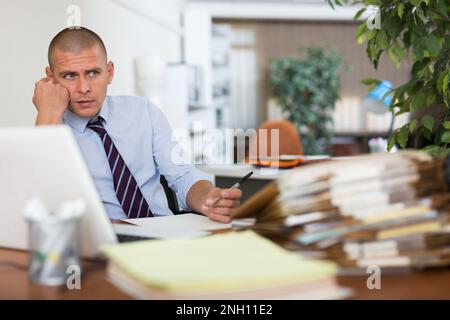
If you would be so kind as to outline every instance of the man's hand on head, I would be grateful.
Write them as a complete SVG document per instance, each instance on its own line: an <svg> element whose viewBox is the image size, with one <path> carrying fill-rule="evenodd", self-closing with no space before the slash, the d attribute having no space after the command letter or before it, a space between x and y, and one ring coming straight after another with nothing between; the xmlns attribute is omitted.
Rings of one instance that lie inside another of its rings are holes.
<svg viewBox="0 0 450 320"><path fill-rule="evenodd" d="M52 82L49 78L43 78L36 82L32 101L38 111L38 115L36 121L36 125L53 124L57 124L61 123L61 119L66 109L69 107L70 97L68 90L60 84Z"/></svg>
<svg viewBox="0 0 450 320"><path fill-rule="evenodd" d="M208 193L205 201L201 208L202 213L204 213L209 219L220 222L225 223L229 223L231 220L230 214L233 209L239 206L240 202L240 199L242 195L242 191L238 189L230 189L212 188Z"/></svg>

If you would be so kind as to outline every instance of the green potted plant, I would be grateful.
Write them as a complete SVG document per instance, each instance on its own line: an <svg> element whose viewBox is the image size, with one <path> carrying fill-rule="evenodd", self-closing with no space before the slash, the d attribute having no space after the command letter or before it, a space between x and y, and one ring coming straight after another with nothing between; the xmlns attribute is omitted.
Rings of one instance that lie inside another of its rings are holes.
<svg viewBox="0 0 450 320"><path fill-rule="evenodd" d="M311 47L300 50L306 55L302 57L290 57L277 60L271 64L271 80L273 88L273 93L280 107L297 129L301 136L303 151L307 154L325 154L328 150L332 133L332 112L339 95L340 82L339 75L339 68L342 62L341 56L333 49L328 50L322 47Z"/></svg>
<svg viewBox="0 0 450 320"><path fill-rule="evenodd" d="M367 42L367 54L373 66L377 68L380 57L383 53L388 55L397 66L402 60L412 59L411 77L409 81L393 89L393 98L390 108L398 115L409 112L414 116L402 127L397 129L391 134L388 144L390 150L395 143L402 148L410 146L422 149L434 155L448 155L450 151L450 92L449 88L450 72L450 5L448 0L361 0L353 1L327 0L330 5L357 4L364 6L356 13L354 18L358 19L369 9L375 8L380 24L378 28L374 28L365 21L359 25L356 36L359 43ZM376 85L379 80L367 79L362 82L371 85Z"/></svg>

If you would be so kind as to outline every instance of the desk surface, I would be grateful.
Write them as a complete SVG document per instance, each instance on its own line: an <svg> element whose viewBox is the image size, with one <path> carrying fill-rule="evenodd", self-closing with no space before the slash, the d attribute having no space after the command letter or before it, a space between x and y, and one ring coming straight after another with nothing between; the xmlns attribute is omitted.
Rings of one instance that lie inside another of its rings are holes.
<svg viewBox="0 0 450 320"><path fill-rule="evenodd" d="M86 262L85 267L87 271L81 281L81 290L70 290L63 287L46 287L33 284L29 281L26 269L11 266L7 263L15 263L27 267L28 253L21 251L0 249L0 299L130 299L130 297L120 291L106 280L106 265L96 262ZM381 290L369 290L366 286L367 277L355 276L338 277L339 284L354 290L353 299L450 299L450 269L445 270L437 270L414 273L409 273L393 275L381 275Z"/></svg>
<svg viewBox="0 0 450 320"><path fill-rule="evenodd" d="M248 164L213 164L209 165L205 164L195 166L199 169L214 176L218 177L241 178L251 171L255 172L250 179L267 180L274 180L284 174L289 172L289 169L272 168L262 167L258 167ZM326 156L306 156L307 160L309 164L328 159ZM349 158L347 157L338 157L331 160L335 161ZM298 166L296 168L300 168L303 166Z"/></svg>
<svg viewBox="0 0 450 320"><path fill-rule="evenodd" d="M217 177L242 178L251 171L254 172L250 179L270 180L274 180L286 171L286 169L258 168L252 165L241 164L229 165L198 165L197 168L209 174L213 175Z"/></svg>
<svg viewBox="0 0 450 320"><path fill-rule="evenodd" d="M29 281L27 270L18 266L27 266L28 262L28 253L23 251L12 250L0 248L0 299L61 299L65 300L78 299L131 299L106 280L106 266L104 263L92 262L86 262L85 267L87 271L81 281L81 290L70 290L65 287L53 287L37 285ZM18 264L11 267L10 263Z"/></svg>

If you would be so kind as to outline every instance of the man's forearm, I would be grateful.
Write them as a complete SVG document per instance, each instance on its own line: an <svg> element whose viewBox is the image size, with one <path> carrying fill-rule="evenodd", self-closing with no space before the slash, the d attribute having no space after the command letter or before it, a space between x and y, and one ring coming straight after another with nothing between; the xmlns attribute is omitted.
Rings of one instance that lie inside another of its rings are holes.
<svg viewBox="0 0 450 320"><path fill-rule="evenodd" d="M188 192L187 197L187 203L190 208L194 211L198 212L202 212L202 205L204 204L208 194L210 190L214 188L213 184L210 182L206 180L200 180L193 185Z"/></svg>

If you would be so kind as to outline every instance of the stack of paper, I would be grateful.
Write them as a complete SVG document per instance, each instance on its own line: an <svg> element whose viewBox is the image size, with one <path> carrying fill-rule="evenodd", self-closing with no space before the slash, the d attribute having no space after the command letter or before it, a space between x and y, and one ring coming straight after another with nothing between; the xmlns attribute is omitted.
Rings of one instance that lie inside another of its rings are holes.
<svg viewBox="0 0 450 320"><path fill-rule="evenodd" d="M154 240L107 246L103 250L110 260L108 271L109 280L131 296L141 299L308 299L335 299L349 293L337 287L334 279L337 268L333 263L303 258L282 248L250 231L232 232L194 239Z"/></svg>
<svg viewBox="0 0 450 320"><path fill-rule="evenodd" d="M321 251L323 256L332 258L342 265L363 267L372 264L389 267L406 266L427 266L450 265L450 232L447 228L450 198L444 179L442 160L432 158L424 153L411 151L392 154L381 154L364 156L346 160L332 161L294 170L279 178L277 182L256 195L234 213L234 217L242 217L256 213L258 230L284 239L288 247L303 250ZM410 247L404 245L413 236L421 236L421 245ZM396 250L392 249L397 245L401 245Z"/></svg>

